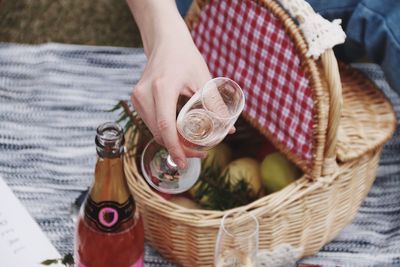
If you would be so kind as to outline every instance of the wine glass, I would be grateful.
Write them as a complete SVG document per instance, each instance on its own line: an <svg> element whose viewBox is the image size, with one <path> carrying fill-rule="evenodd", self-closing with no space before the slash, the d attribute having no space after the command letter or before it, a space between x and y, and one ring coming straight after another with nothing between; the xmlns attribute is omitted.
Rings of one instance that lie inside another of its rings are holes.
<svg viewBox="0 0 400 267"><path fill-rule="evenodd" d="M214 260L214 266L219 267L255 267L257 258L258 248L259 225L256 217L247 211L233 211L225 214L222 218L216 242Z"/></svg>
<svg viewBox="0 0 400 267"><path fill-rule="evenodd" d="M224 77L219 77L210 80L204 85L202 89L195 93L182 108L179 113L177 119L177 130L180 141L183 146L187 148L201 151L210 149L222 141L234 124L242 111L244 107L244 95L239 85L231 79ZM147 182L155 189L162 192L172 194L177 194L188 190L194 185L200 175L201 167L201 160L198 158L187 158L187 167L184 169L179 169L170 156L165 148L152 140L146 146L142 154L141 163L142 172Z"/></svg>

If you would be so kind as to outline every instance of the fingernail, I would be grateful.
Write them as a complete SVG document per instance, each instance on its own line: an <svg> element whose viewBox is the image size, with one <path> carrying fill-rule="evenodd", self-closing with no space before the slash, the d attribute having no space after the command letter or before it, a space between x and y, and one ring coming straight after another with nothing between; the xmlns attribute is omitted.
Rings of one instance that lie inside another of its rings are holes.
<svg viewBox="0 0 400 267"><path fill-rule="evenodd" d="M184 160L180 159L175 159L177 160L174 160L180 169L185 169L186 167L186 162Z"/></svg>

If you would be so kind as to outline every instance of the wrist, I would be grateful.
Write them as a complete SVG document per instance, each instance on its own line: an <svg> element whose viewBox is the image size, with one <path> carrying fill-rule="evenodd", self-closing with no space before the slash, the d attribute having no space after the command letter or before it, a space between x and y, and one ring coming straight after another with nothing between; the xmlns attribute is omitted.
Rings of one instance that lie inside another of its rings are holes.
<svg viewBox="0 0 400 267"><path fill-rule="evenodd" d="M140 31L145 52L148 57L156 47L170 40L179 40L186 35L190 36L185 23L178 11L174 0L145 0L147 1L139 0L126 0L140 30Z"/></svg>

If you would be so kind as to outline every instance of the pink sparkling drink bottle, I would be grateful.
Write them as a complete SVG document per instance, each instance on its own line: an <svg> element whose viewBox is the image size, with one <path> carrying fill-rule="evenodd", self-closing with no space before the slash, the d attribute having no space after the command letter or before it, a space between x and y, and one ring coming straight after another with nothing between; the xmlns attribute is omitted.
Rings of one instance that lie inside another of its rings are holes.
<svg viewBox="0 0 400 267"><path fill-rule="evenodd" d="M76 266L81 267L143 267L144 245L144 231L143 224L135 204L135 201L128 188L123 169L124 138L123 134L123 130L117 123L106 123L99 126L97 130L96 143L98 158L96 163L94 180L89 192L89 194L81 210L76 229L75 254Z"/></svg>

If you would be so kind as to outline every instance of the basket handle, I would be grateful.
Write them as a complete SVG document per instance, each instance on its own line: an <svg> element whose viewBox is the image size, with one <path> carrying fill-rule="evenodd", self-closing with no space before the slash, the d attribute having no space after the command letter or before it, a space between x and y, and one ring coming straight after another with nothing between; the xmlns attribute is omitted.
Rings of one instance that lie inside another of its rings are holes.
<svg viewBox="0 0 400 267"><path fill-rule="evenodd" d="M339 70L337 61L332 49L327 49L321 56L321 61L323 68L325 77L328 85L329 97L329 109L327 131L325 151L324 152L324 162L322 168L322 174L323 176L332 174L336 169L338 167L336 162L338 130L340 121L343 102L342 91L342 87Z"/></svg>
<svg viewBox="0 0 400 267"><path fill-rule="evenodd" d="M337 138L343 100L342 95L341 81L337 61L332 49L335 45L343 43L346 36L340 25L341 20L337 19L330 22L314 11L310 4L303 0L277 0L289 13L290 15L298 20L299 26L308 45L308 50L306 56L316 59L320 57L325 77L328 85L329 101L329 109L327 131L326 139L325 143L324 160L322 168L322 174L323 176L332 174L337 169L336 156Z"/></svg>
<svg viewBox="0 0 400 267"><path fill-rule="evenodd" d="M203 8L204 6L208 4L210 0L193 0L191 5L185 17L185 21L190 31L192 31L195 24L196 24L198 17L198 15Z"/></svg>

